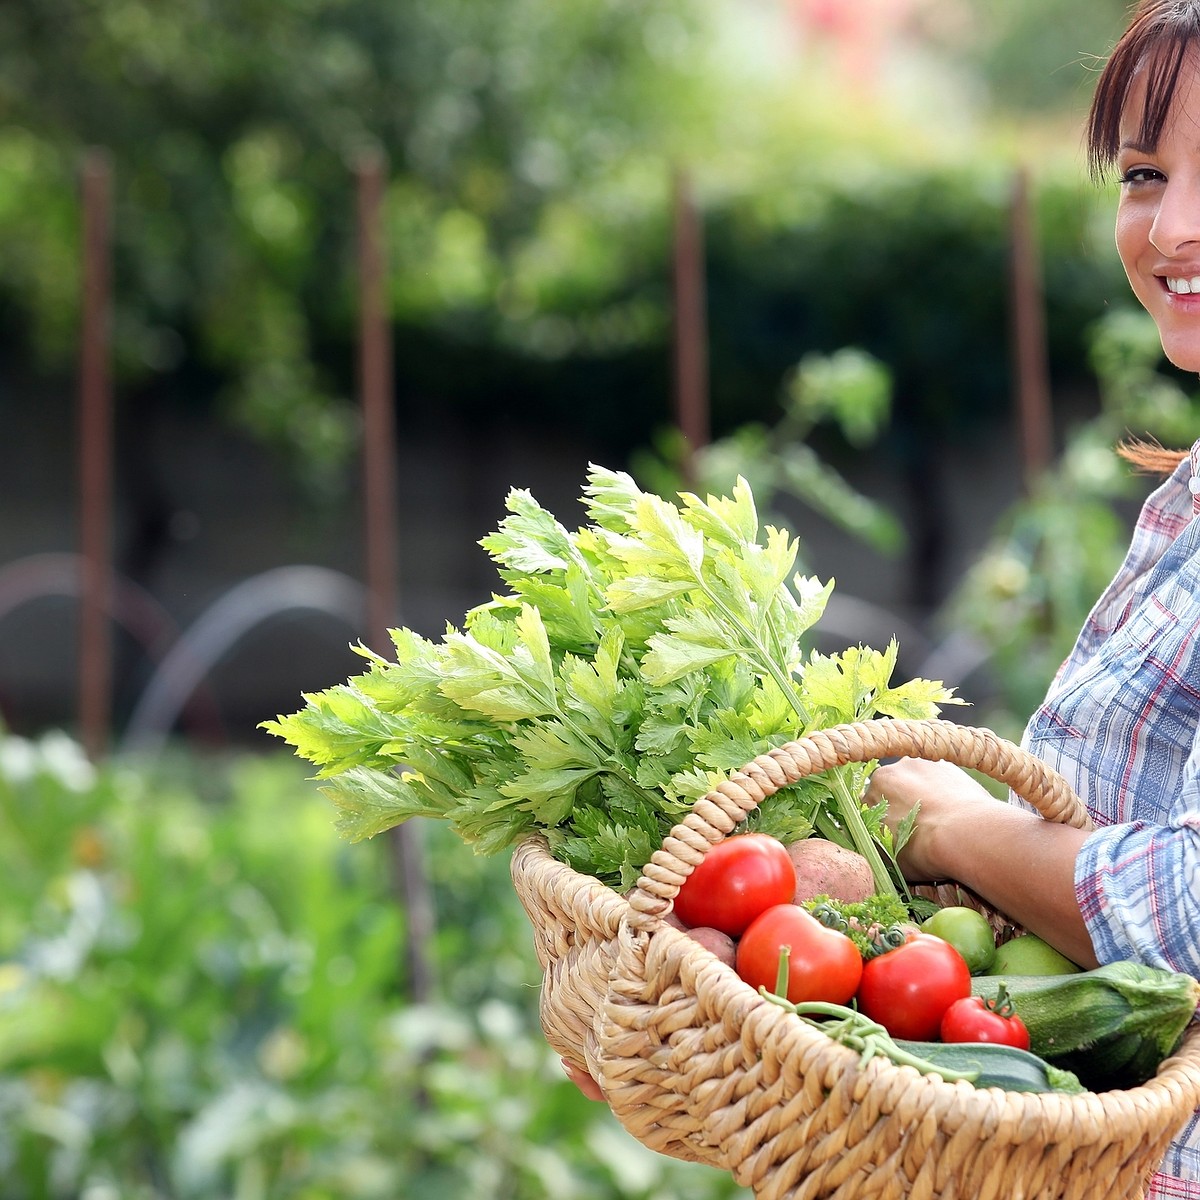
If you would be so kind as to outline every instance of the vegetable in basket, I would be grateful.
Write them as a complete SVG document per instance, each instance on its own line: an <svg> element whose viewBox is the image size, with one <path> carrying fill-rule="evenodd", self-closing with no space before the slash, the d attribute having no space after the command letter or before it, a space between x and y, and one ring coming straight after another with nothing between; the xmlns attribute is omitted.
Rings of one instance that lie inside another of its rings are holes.
<svg viewBox="0 0 1200 1200"><path fill-rule="evenodd" d="M874 1058L884 1058L897 1065L910 1067L924 1075L936 1075L948 1082L964 1081L980 1088L994 1088L1014 1092L1079 1094L1086 1090L1072 1071L1048 1063L1022 1046L983 1041L966 1044L907 1039L895 1036L892 1030L856 1008L820 1000L793 1000L785 993L790 971L787 950L781 953L774 992L760 985L760 995L788 1010L835 1041L857 1052L865 1063Z"/></svg>
<svg viewBox="0 0 1200 1200"><path fill-rule="evenodd" d="M945 1043L986 1043L1010 1046L1025 1050L1031 1050L1031 1041L1027 1026L1015 1008L1005 988L1001 986L994 998L972 995L960 998L948 1007L940 1022L940 1040Z"/></svg>
<svg viewBox="0 0 1200 1200"><path fill-rule="evenodd" d="M796 873L787 849L779 840L761 832L730 837L714 846L680 888L674 902L674 913L685 926L715 928L731 936L741 935L760 913L770 906L793 903L796 887Z"/></svg>
<svg viewBox="0 0 1200 1200"><path fill-rule="evenodd" d="M681 494L678 505L639 489L629 475L592 466L582 495L588 522L572 532L524 490L511 490L501 526L482 540L506 588L434 642L407 628L392 631L393 660L360 645L366 672L306 698L302 710L262 724L316 766L348 839L367 838L414 817L444 819L481 854L498 853L534 833L545 835L555 858L620 890L628 889L674 824L716 783L755 757L810 730L873 716L932 717L955 697L933 681L891 682L898 650L853 647L833 656L806 650L806 639L821 616L833 585L796 573L797 542L781 529L761 528L751 488L740 479L728 498ZM865 857L877 892L908 894L893 860L895 845L878 809L866 809L859 800L871 765L856 762L784 789L752 817L751 827L791 843L816 833Z"/></svg>
<svg viewBox="0 0 1200 1200"><path fill-rule="evenodd" d="M995 960L997 949L994 932L989 921L979 910L962 905L948 905L941 908L920 925L923 931L942 938L955 947L963 957L973 975L989 969Z"/></svg>
<svg viewBox="0 0 1200 1200"><path fill-rule="evenodd" d="M993 1000L1003 991L1028 1028L1031 1049L1053 1063L1075 1072L1093 1090L1133 1087L1152 1077L1162 1061L1175 1051L1200 1002L1200 983L1188 975L1124 961L1073 974L1042 976L980 976L971 981L974 996Z"/></svg>

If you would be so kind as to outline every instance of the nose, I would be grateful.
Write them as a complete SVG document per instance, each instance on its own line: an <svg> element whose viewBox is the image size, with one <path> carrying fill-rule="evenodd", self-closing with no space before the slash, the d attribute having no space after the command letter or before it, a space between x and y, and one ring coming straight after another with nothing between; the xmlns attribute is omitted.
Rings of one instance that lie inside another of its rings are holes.
<svg viewBox="0 0 1200 1200"><path fill-rule="evenodd" d="M1165 185L1150 231L1149 240L1158 252L1169 257L1176 256L1186 248L1200 243L1200 178L1193 180L1181 180L1176 176Z"/></svg>

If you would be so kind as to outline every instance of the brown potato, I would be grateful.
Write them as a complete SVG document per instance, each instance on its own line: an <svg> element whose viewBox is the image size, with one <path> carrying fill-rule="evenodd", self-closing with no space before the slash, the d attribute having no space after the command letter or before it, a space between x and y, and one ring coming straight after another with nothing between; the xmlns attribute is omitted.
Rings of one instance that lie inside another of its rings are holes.
<svg viewBox="0 0 1200 1200"><path fill-rule="evenodd" d="M687 931L687 926L672 908L667 913L663 914L662 919L664 923L682 931Z"/></svg>
<svg viewBox="0 0 1200 1200"><path fill-rule="evenodd" d="M873 896L875 888L870 865L863 856L822 838L812 837L788 845L788 851L796 871L797 883L794 902L800 904L822 895L846 902L858 902Z"/></svg>
<svg viewBox="0 0 1200 1200"><path fill-rule="evenodd" d="M689 937L708 949L722 961L731 967L735 967L736 957L736 945L733 939L721 931L709 927L699 926L685 930Z"/></svg>

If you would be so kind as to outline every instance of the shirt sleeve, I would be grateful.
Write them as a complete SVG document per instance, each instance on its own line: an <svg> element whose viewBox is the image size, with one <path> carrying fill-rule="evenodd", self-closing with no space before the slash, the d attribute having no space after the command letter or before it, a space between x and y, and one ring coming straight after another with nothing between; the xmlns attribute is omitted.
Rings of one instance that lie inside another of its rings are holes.
<svg viewBox="0 0 1200 1200"><path fill-rule="evenodd" d="M1191 775L1166 824L1138 822L1101 828L1084 842L1076 860L1074 889L1100 962L1128 959L1200 977L1200 780Z"/></svg>

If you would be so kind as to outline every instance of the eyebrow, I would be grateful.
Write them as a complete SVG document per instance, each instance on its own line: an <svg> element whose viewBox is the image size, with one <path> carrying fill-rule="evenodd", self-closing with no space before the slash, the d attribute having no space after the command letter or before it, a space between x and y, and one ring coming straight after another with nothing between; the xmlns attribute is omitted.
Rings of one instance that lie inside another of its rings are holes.
<svg viewBox="0 0 1200 1200"><path fill-rule="evenodd" d="M1131 151L1137 153L1151 154L1155 152L1155 145L1142 142L1138 140L1128 139L1121 142L1118 148L1118 153L1124 151Z"/></svg>

